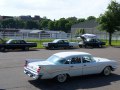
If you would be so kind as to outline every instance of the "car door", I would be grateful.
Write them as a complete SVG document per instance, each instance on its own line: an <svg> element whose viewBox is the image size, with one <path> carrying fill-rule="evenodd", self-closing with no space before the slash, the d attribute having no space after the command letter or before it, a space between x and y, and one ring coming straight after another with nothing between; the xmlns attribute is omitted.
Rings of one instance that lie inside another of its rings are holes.
<svg viewBox="0 0 120 90"><path fill-rule="evenodd" d="M83 75L91 74L94 74L99 72L98 69L99 66L97 62L91 58L92 57L88 55L84 55L83 57L82 55L82 63L83 67L82 65Z"/></svg>
<svg viewBox="0 0 120 90"><path fill-rule="evenodd" d="M73 56L75 57L71 57L70 60L69 68L70 70L69 75L72 76L77 76L82 75L82 68L81 57L77 56Z"/></svg>
<svg viewBox="0 0 120 90"><path fill-rule="evenodd" d="M64 41L65 40L60 40L58 43L58 47L63 47L61 48L66 47L70 44Z"/></svg>

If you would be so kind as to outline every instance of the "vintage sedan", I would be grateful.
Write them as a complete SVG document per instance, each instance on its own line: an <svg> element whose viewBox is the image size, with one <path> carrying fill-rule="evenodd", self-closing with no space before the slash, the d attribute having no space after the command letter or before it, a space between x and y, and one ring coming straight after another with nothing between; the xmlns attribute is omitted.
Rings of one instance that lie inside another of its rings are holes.
<svg viewBox="0 0 120 90"><path fill-rule="evenodd" d="M45 47L47 49L58 49L65 48L63 49L71 48L75 48L79 47L79 43L77 42L69 42L69 40L65 39L55 39L54 41L50 42L45 42L43 43L43 47Z"/></svg>
<svg viewBox="0 0 120 90"><path fill-rule="evenodd" d="M94 57L90 54L85 52L74 52L70 51L72 52L61 52L54 54L47 59L46 60L36 59L26 60L24 68L24 73L31 77L35 79L55 79L59 82L65 82L69 76L70 77L84 75L94 74L98 74L100 73L106 76L110 75L111 71L114 71L117 67L118 66L116 61L107 59L106 58Z"/></svg>

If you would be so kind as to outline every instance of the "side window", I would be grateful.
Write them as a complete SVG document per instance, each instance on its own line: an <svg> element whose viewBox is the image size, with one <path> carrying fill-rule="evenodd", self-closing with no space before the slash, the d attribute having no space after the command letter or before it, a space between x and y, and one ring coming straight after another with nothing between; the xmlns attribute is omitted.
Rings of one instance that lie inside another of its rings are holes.
<svg viewBox="0 0 120 90"><path fill-rule="evenodd" d="M83 63L88 63L92 61L91 57L89 56L83 56L82 59Z"/></svg>
<svg viewBox="0 0 120 90"><path fill-rule="evenodd" d="M70 61L65 59L61 59L63 60L59 60L59 63L64 64L69 64Z"/></svg>
<svg viewBox="0 0 120 90"><path fill-rule="evenodd" d="M13 40L9 43L13 44L16 44L16 40Z"/></svg>
<svg viewBox="0 0 120 90"><path fill-rule="evenodd" d="M62 43L64 41L61 40L59 41L58 42L58 43Z"/></svg>
<svg viewBox="0 0 120 90"><path fill-rule="evenodd" d="M81 63L81 58L79 57L74 57L72 58L71 59L71 64L77 64Z"/></svg>
<svg viewBox="0 0 120 90"><path fill-rule="evenodd" d="M65 43L68 43L68 40L64 40Z"/></svg>
<svg viewBox="0 0 120 90"><path fill-rule="evenodd" d="M22 40L19 42L22 44L26 43Z"/></svg>

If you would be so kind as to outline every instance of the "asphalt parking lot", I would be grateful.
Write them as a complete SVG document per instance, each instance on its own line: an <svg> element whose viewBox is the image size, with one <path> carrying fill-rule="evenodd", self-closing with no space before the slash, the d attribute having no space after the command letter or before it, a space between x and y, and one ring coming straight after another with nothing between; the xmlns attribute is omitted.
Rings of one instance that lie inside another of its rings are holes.
<svg viewBox="0 0 120 90"><path fill-rule="evenodd" d="M108 48L103 48L85 49L83 48L67 50L47 50L43 49L27 51L14 51L4 52L0 52L0 90L84 90L82 89L87 90L120 90L120 67L115 71L110 76L106 77L99 75L95 75L83 76L71 78L66 82L61 84L56 82L52 80L44 80L36 81L31 79L33 78L30 78L23 73L23 68L25 59L29 59L36 58L36 59L43 58L47 58L53 54L57 52L66 51L79 51L91 53L93 55L98 57L102 57L112 59L118 61L119 65L120 63L120 48L110 47L106 47Z"/></svg>

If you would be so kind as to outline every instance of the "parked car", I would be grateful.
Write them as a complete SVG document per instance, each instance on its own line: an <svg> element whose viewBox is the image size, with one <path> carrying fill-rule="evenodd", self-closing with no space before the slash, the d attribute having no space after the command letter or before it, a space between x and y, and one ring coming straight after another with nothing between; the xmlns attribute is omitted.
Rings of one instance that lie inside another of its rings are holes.
<svg viewBox="0 0 120 90"><path fill-rule="evenodd" d="M66 39L56 39L52 42L44 42L43 45L46 49L54 49L58 48L56 49L61 48L65 48L63 49L68 48L74 48L79 47L79 46L78 42L70 42Z"/></svg>
<svg viewBox="0 0 120 90"><path fill-rule="evenodd" d="M37 47L37 43L26 42L25 40L13 39L11 39L5 42L0 44L0 51L6 51L4 50L14 49L12 50L16 49L29 50L29 48L33 47Z"/></svg>
<svg viewBox="0 0 120 90"><path fill-rule="evenodd" d="M107 59L106 58L94 57L90 54L85 52L61 52L54 54L47 59L29 59L25 61L24 72L27 75L31 77L36 80L37 79L55 79L59 82L65 82L68 78L69 77L84 75L94 74L98 74L101 73L106 76L110 75L111 71L115 71L118 66L116 61Z"/></svg>
<svg viewBox="0 0 120 90"><path fill-rule="evenodd" d="M92 38L87 38L83 40L84 41L79 42L79 47L86 47L84 48L90 47L94 48L95 47L99 47L99 48L103 47L106 43L101 41L100 39Z"/></svg>
<svg viewBox="0 0 120 90"><path fill-rule="evenodd" d="M103 47L106 43L97 38L97 36L93 34L84 34L79 37L79 38L83 39L81 40L83 41L79 42L79 47L86 47L84 48L90 47L94 48L95 47L99 47L99 48Z"/></svg>

